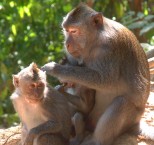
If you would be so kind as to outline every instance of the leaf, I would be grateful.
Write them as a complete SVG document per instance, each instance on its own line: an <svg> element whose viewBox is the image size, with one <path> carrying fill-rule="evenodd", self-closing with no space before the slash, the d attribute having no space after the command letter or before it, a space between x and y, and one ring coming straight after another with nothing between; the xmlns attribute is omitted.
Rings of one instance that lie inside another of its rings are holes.
<svg viewBox="0 0 154 145"><path fill-rule="evenodd" d="M134 16L135 14L135 12L134 11L130 11L129 10L128 15Z"/></svg>
<svg viewBox="0 0 154 145"><path fill-rule="evenodd" d="M10 7L14 7L15 6L15 2L14 1L10 1L12 2L9 2Z"/></svg>
<svg viewBox="0 0 154 145"><path fill-rule="evenodd" d="M16 26L13 24L11 27L12 32L16 37L17 31L16 30Z"/></svg>
<svg viewBox="0 0 154 145"><path fill-rule="evenodd" d="M115 10L117 14L118 19L119 18L122 17L124 12L123 9L123 5L121 3L117 2L118 3L114 3Z"/></svg>
<svg viewBox="0 0 154 145"><path fill-rule="evenodd" d="M137 13L137 17L141 19L145 17L145 15L143 13L139 12Z"/></svg>
<svg viewBox="0 0 154 145"><path fill-rule="evenodd" d="M24 6L23 8L25 13L30 17L31 16L30 9L28 7Z"/></svg>
<svg viewBox="0 0 154 145"><path fill-rule="evenodd" d="M153 19L154 19L154 15L149 15L145 17L144 20L149 21Z"/></svg>
<svg viewBox="0 0 154 145"><path fill-rule="evenodd" d="M133 23L128 26L129 29L134 29L141 28L145 25L146 25L147 22L143 21L140 21Z"/></svg>
<svg viewBox="0 0 154 145"><path fill-rule="evenodd" d="M67 12L71 10L72 9L71 5L64 5L63 8L64 11Z"/></svg>
<svg viewBox="0 0 154 145"><path fill-rule="evenodd" d="M148 25L142 28L140 32L140 35L144 35L142 34L146 33L152 29L154 29L154 22L152 23L151 23Z"/></svg>
<svg viewBox="0 0 154 145"><path fill-rule="evenodd" d="M18 12L21 18L25 17L24 16L24 11L23 7L19 7L18 10Z"/></svg>

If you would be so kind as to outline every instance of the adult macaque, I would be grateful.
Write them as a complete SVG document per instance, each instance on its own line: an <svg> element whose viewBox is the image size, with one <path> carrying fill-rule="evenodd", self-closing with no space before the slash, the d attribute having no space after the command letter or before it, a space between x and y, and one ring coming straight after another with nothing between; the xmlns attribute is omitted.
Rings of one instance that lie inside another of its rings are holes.
<svg viewBox="0 0 154 145"><path fill-rule="evenodd" d="M64 30L66 51L70 55L80 63L84 64L85 67L75 66L64 66L53 62L46 64L41 69L49 74L67 82L73 82L96 90L95 101L94 107L90 115L88 123L94 130L92 138L86 142L82 143L85 145L111 145L116 138L123 133L130 130L139 124L141 116L144 111L146 102L149 95L149 71L148 64L145 53L133 33L122 25L105 17L100 13L83 4L69 12L64 19L62 25Z"/></svg>
<svg viewBox="0 0 154 145"><path fill-rule="evenodd" d="M67 101L63 95L48 85L46 81L46 74L38 68L36 64L32 63L30 66L20 71L17 75L13 75L13 83L15 87L15 92L11 95L11 99L15 108L21 120L23 125L22 132L22 145L68 145L69 137L70 137L71 123L71 116L69 111L69 107Z"/></svg>
<svg viewBox="0 0 154 145"><path fill-rule="evenodd" d="M73 145L79 145L80 143L84 138L86 134L86 129L90 130L86 124L86 123L88 120L89 114L92 110L94 106L95 102L95 90L93 89L91 89L81 85L69 82L64 82L63 85L59 86L57 86L57 88L67 99L70 103L70 109L72 116L72 122L75 129L75 137L71 140L70 144ZM60 62L60 64L65 65L73 65L80 66L84 67L84 66L80 64L80 65L75 62L70 61L66 58Z"/></svg>

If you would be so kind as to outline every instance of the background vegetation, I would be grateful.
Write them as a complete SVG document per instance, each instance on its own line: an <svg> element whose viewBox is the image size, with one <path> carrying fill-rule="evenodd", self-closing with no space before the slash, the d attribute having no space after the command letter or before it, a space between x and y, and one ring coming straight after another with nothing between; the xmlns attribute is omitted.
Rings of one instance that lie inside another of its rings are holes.
<svg viewBox="0 0 154 145"><path fill-rule="evenodd" d="M15 113L9 98L10 95L13 90L12 81L12 74L17 73L21 69L28 65L32 62L36 62L40 66L52 60L58 62L64 54L63 51L63 37L61 29L61 23L65 15L82 0L71 1L71 0L8 0L2 0L0 3L0 126L7 127L18 122L17 116ZM87 3L96 10L102 12L105 16L122 23L132 30L138 38L140 42L148 43L154 45L154 0L91 0L86 0ZM50 80L54 86L57 82L52 78Z"/></svg>

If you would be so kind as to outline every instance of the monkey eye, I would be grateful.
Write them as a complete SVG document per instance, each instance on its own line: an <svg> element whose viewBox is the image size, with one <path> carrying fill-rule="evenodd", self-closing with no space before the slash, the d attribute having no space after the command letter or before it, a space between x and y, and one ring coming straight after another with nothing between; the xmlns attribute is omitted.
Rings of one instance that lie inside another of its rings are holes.
<svg viewBox="0 0 154 145"><path fill-rule="evenodd" d="M70 33L75 34L79 33L78 32L78 30L76 29L70 29Z"/></svg>
<svg viewBox="0 0 154 145"><path fill-rule="evenodd" d="M44 84L40 82L40 83L37 84L38 89L39 88L41 88L45 85Z"/></svg>
<svg viewBox="0 0 154 145"><path fill-rule="evenodd" d="M30 88L36 88L36 83L32 83L31 85L30 83Z"/></svg>
<svg viewBox="0 0 154 145"><path fill-rule="evenodd" d="M31 89L36 88L41 88L45 85L42 83L32 83L31 85L30 83L30 88L33 88Z"/></svg>
<svg viewBox="0 0 154 145"><path fill-rule="evenodd" d="M72 28L68 28L63 30L68 33L75 34L77 33L77 29Z"/></svg>
<svg viewBox="0 0 154 145"><path fill-rule="evenodd" d="M74 34L78 31L76 30L71 30L70 32Z"/></svg>

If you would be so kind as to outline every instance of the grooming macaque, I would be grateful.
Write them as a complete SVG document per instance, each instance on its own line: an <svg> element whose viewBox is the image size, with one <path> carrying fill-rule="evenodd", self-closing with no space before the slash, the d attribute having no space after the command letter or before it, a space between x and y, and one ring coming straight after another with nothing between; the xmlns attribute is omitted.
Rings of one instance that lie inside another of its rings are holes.
<svg viewBox="0 0 154 145"><path fill-rule="evenodd" d="M144 111L146 102L149 95L149 72L148 63L144 52L138 41L132 32L122 25L105 17L100 13L83 4L69 12L64 19L62 25L65 37L66 52L80 63L84 64L85 67L75 66L67 66L58 64L54 62L49 63L43 66L42 70L55 77L66 82L73 82L82 86L96 90L95 99L95 104L92 111L90 113L87 124L93 129L93 135L91 139L82 143L82 145L111 145L118 136L131 129L138 126L142 115Z"/></svg>
<svg viewBox="0 0 154 145"><path fill-rule="evenodd" d="M15 87L15 92L11 95L11 99L13 103L14 107L18 114L20 118L23 125L22 132L22 139L21 144L24 145L68 145L69 141L70 134L71 128L71 115L69 111L69 107L66 98L60 93L59 92L48 85L46 79L46 74L38 68L36 64L32 63L31 65L26 68L20 71L17 75L13 75L13 83Z"/></svg>
<svg viewBox="0 0 154 145"><path fill-rule="evenodd" d="M95 101L95 90L93 89L91 89L81 85L69 82L64 82L64 84L60 86L57 87L57 88L67 99L70 103L70 109L72 116L72 122L75 129L75 134L76 136L72 139L70 144L75 145L79 145L80 143L83 139L86 134L86 132L85 132L88 128L88 126L86 126L86 121L88 120L88 116L91 111L92 111ZM71 65L82 66L84 65L79 65L75 62L71 62L66 58L62 60L60 64L65 65Z"/></svg>

